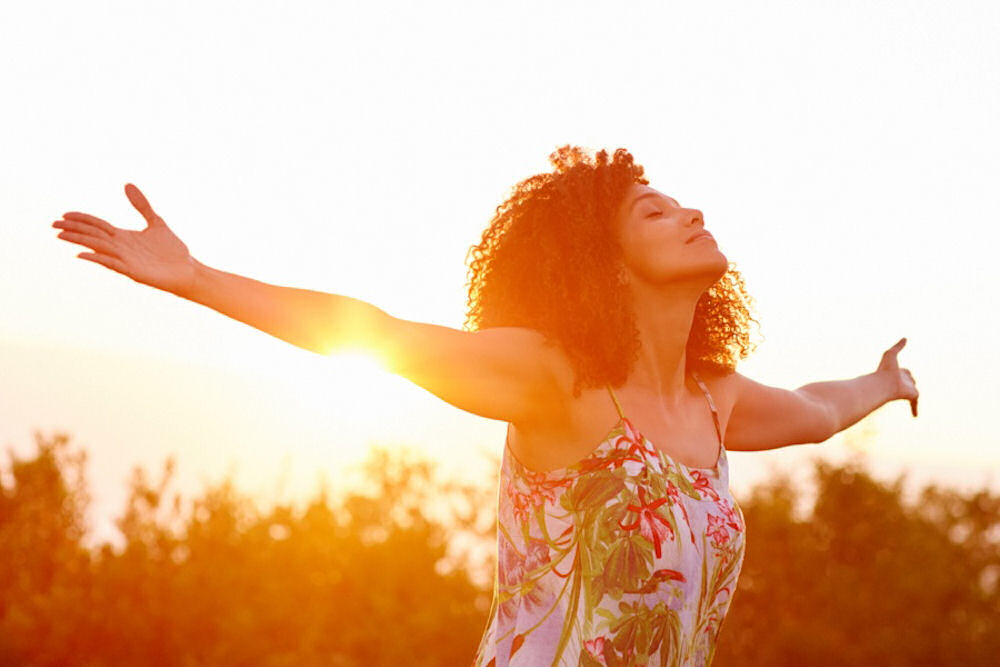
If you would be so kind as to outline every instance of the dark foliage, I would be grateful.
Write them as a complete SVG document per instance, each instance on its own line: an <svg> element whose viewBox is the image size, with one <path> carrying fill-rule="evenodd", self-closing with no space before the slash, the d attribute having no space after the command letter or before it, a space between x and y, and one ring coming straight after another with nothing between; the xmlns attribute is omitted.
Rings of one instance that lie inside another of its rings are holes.
<svg viewBox="0 0 1000 667"><path fill-rule="evenodd" d="M300 510L281 505L262 512L225 481L185 507L178 495L167 496L174 463L168 459L161 481L152 485L138 468L119 524L125 547L86 550L84 519L89 501L83 469L86 453L70 454L66 435L46 440L38 436L34 459L12 461L0 482L0 665L179 665L469 665L485 624L491 589L468 572L491 572L492 561L454 549L462 541L491 550L496 491L439 480L431 463L376 449L367 466L368 489L352 491L332 502L326 490ZM722 631L714 665L884 665L994 665L1000 648L1000 497L985 491L965 493L928 486L912 504L903 499L901 478L890 484L873 479L858 461L839 467L815 461L816 501L802 517L796 511L804 492L780 476L740 500L748 526L748 549L740 584Z"/></svg>

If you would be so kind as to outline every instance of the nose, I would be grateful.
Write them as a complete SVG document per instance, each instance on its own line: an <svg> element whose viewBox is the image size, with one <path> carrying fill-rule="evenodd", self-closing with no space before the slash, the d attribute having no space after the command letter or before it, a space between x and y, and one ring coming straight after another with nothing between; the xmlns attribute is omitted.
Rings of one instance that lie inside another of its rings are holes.
<svg viewBox="0 0 1000 667"><path fill-rule="evenodd" d="M703 215L701 211L697 209L692 209L694 212L691 222L692 226L697 225L699 222L704 228L704 220Z"/></svg>

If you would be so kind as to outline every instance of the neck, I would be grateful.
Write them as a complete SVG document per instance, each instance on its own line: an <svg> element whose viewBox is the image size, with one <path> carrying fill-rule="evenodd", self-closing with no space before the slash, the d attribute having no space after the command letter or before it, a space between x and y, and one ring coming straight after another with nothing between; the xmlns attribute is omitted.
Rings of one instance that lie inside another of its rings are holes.
<svg viewBox="0 0 1000 667"><path fill-rule="evenodd" d="M641 281L634 281L631 288L633 307L641 345L639 354L627 382L633 388L643 393L655 395L661 404L668 407L678 405L686 392L685 372L686 364L686 348L697 302L704 290L704 285L650 285Z"/></svg>

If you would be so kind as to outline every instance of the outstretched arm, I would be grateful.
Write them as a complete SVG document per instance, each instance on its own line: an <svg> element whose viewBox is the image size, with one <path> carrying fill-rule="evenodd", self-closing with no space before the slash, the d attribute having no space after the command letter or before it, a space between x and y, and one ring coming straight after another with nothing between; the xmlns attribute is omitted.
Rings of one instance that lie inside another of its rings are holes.
<svg viewBox="0 0 1000 667"><path fill-rule="evenodd" d="M519 426L532 425L559 408L569 362L557 348L536 331L517 327L498 327L472 332L393 317L370 303L342 295L264 283L254 279L214 269L194 259L134 184L125 186L126 195L148 224L141 232L118 228L99 218L81 212L69 212L52 226L63 230L58 237L94 250L77 255L143 283L196 302L297 346L323 355L346 349L361 348L380 358L389 370L409 380L456 407L484 417L511 422Z"/></svg>
<svg viewBox="0 0 1000 667"><path fill-rule="evenodd" d="M100 264L139 282L204 305L292 344L322 354L330 352L364 324L368 324L379 311L374 306L346 297L331 299L329 294L308 290L267 284L245 277L213 269L196 260L185 245L154 210L139 189L130 183L125 186L126 196L147 222L144 230L131 230L115 227L101 218L76 211L68 212L51 226L61 229L58 238L83 245L94 251L78 253L79 258ZM360 326L349 327L350 322Z"/></svg>
<svg viewBox="0 0 1000 667"><path fill-rule="evenodd" d="M802 388L827 406L833 420L833 430L832 435L849 427L885 403L899 399L909 400L912 416L917 417L917 405L919 393L916 389L914 380L909 369L898 367L897 354L906 344L905 336L883 353L879 366L874 372L851 380L814 383Z"/></svg>
<svg viewBox="0 0 1000 667"><path fill-rule="evenodd" d="M212 309L296 346L325 356L349 347L358 347L375 340L377 328L389 317L384 311L369 303L346 296L299 288L271 284L213 268L194 260L195 270L191 283L175 292L179 296Z"/></svg>
<svg viewBox="0 0 1000 667"><path fill-rule="evenodd" d="M812 383L791 391L763 385L737 373L732 376L735 399L725 436L727 448L731 450L757 450L772 449L790 445L822 442L857 422L887 402L898 399L910 400L912 414L916 418L918 393L909 370L899 368L895 357L907 340L903 338L885 352L876 371L852 379Z"/></svg>

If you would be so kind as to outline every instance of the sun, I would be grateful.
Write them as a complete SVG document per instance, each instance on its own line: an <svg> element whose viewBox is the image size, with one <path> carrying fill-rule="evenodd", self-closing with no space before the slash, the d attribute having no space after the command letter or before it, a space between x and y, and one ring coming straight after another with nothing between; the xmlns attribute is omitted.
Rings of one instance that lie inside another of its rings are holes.
<svg viewBox="0 0 1000 667"><path fill-rule="evenodd" d="M334 418L340 423L358 428L371 428L376 424L392 423L400 418L399 412L406 409L406 394L413 391L406 381L389 371L384 360L374 351L347 348L318 358L311 356L308 363L295 371L296 386L293 392L300 405L314 409L319 414Z"/></svg>
<svg viewBox="0 0 1000 667"><path fill-rule="evenodd" d="M389 372L381 359L372 353L360 350L347 350L327 355L326 364L330 368L354 379L365 381L370 380Z"/></svg>

